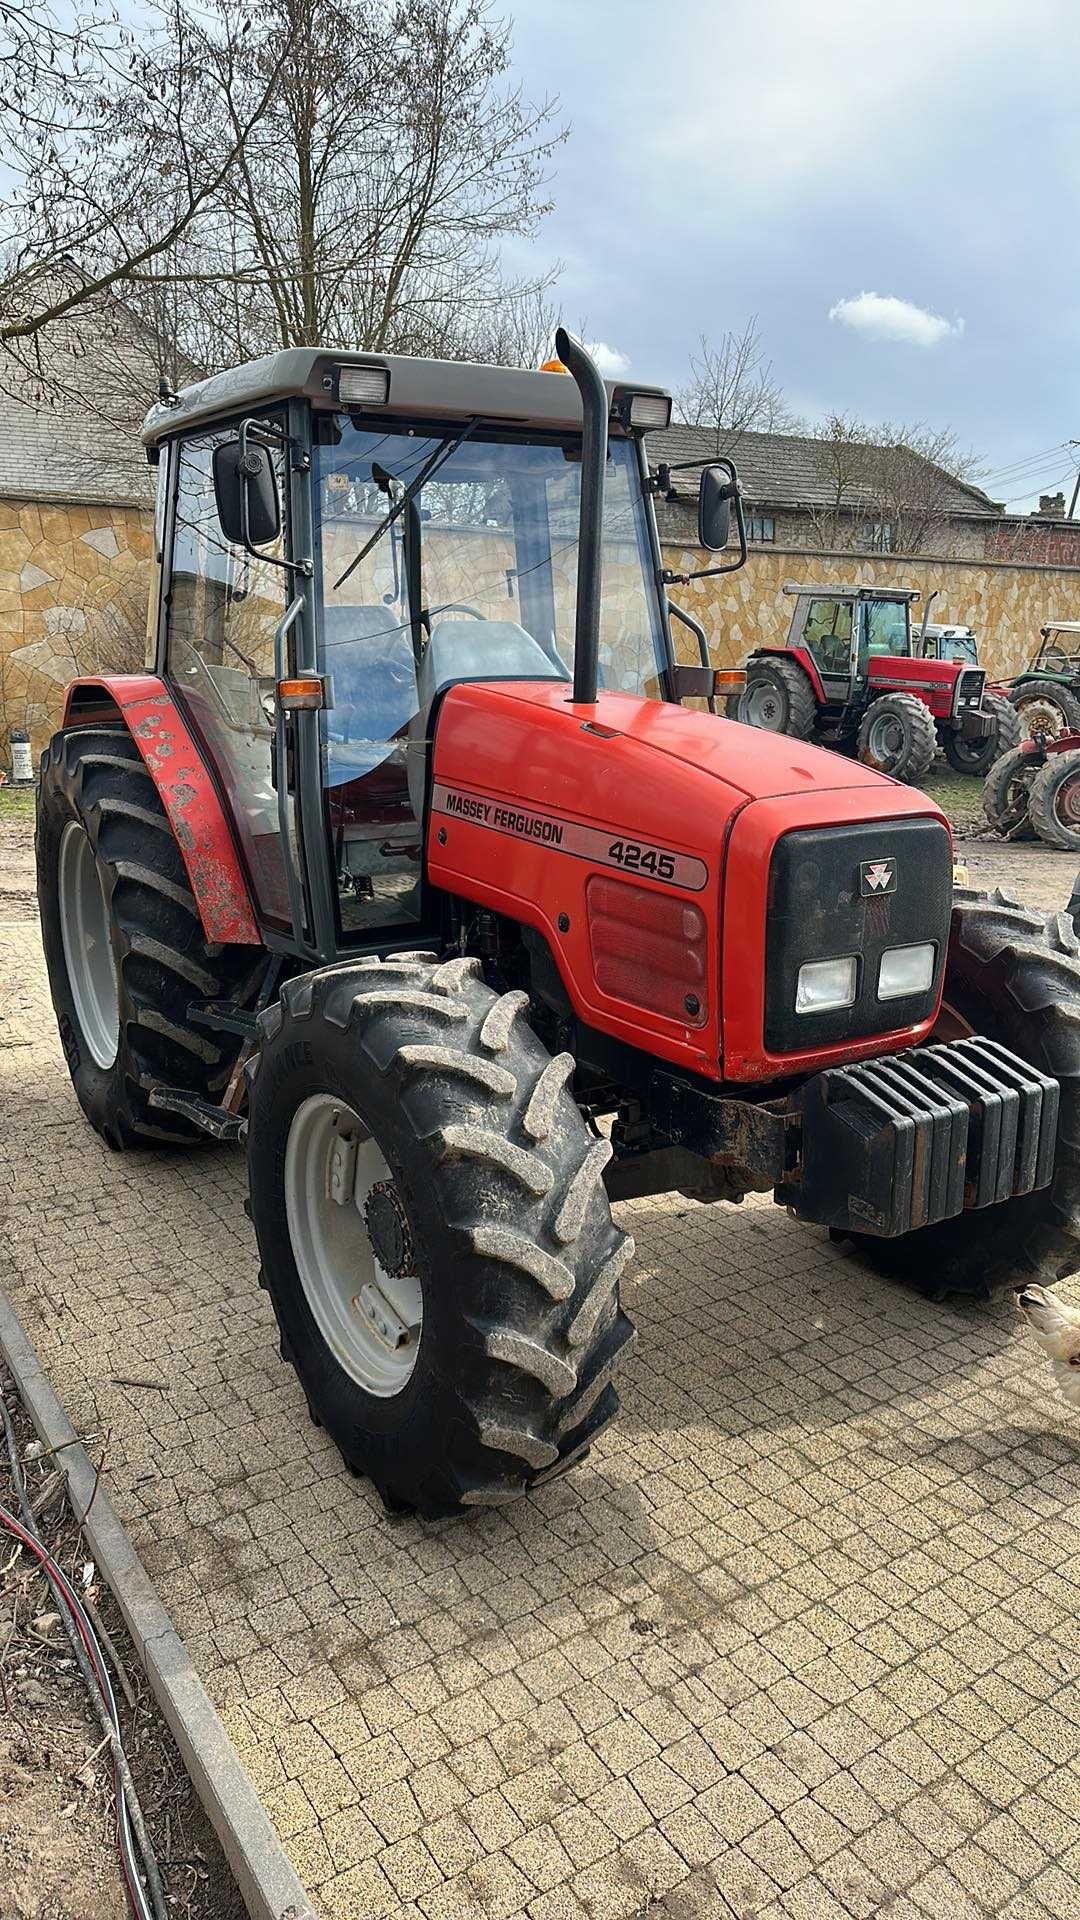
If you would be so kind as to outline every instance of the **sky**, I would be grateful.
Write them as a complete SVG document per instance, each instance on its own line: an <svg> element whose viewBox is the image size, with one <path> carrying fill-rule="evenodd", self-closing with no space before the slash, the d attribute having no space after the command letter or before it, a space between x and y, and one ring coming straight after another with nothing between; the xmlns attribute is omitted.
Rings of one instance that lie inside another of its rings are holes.
<svg viewBox="0 0 1080 1920"><path fill-rule="evenodd" d="M753 315L790 407L812 422L838 410L873 420L947 427L978 457L986 490L1019 511L1062 487L1069 502L1080 450L1080 342L1080 5L1060 0L679 0L512 0L515 75L532 98L557 94L572 133L553 161L554 212L535 239L512 250L515 269L562 261L557 297L563 314L645 380L680 384L700 333L718 338Z"/></svg>

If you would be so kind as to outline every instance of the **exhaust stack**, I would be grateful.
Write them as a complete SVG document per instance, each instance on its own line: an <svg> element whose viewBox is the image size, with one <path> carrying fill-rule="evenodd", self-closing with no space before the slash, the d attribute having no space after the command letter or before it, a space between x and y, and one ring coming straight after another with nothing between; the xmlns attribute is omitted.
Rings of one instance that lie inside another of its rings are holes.
<svg viewBox="0 0 1080 1920"><path fill-rule="evenodd" d="M555 337L556 354L576 382L581 396L583 416L573 698L575 705L596 703L602 578L602 545L603 501L607 453L608 399L604 382L590 354L560 326Z"/></svg>

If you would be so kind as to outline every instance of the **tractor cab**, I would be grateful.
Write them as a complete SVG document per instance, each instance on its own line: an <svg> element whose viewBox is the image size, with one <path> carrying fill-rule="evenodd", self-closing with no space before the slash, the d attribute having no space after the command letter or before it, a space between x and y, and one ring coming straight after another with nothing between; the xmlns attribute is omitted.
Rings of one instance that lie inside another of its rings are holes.
<svg viewBox="0 0 1080 1920"><path fill-rule="evenodd" d="M861 699L874 670L873 663L880 659L911 659L912 651L910 605L918 596L915 591L889 590L858 586L829 589L785 583L784 592L796 597L787 643L789 650L805 652L821 679L825 707L840 725L846 710Z"/></svg>
<svg viewBox="0 0 1080 1920"><path fill-rule="evenodd" d="M973 628L955 625L928 624L921 626L914 638L915 657L926 660L939 660L972 667L979 666L977 638Z"/></svg>
<svg viewBox="0 0 1080 1920"><path fill-rule="evenodd" d="M506 679L552 685L581 702L600 690L669 703L715 692L704 634L693 621L702 666L680 666L671 643L668 600L651 504L645 435L669 422L671 398L659 388L609 384L598 396L608 436L601 486L582 520L583 408L577 383L566 375L297 349L208 380L152 410L144 435L159 471L165 578L154 666L176 689L228 792L239 850L260 915L291 950L325 958L354 941L414 938L435 928L439 910L425 884L422 853L433 722L449 686ZM714 463L701 473L699 535L709 548L725 546L738 483L731 463ZM578 645L583 594L591 595L587 650ZM603 565L603 601L592 582Z"/></svg>

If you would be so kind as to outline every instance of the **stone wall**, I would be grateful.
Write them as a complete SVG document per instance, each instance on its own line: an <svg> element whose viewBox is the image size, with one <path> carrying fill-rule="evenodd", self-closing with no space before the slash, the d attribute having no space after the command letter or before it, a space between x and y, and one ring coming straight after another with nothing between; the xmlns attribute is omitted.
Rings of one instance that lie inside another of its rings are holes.
<svg viewBox="0 0 1080 1920"><path fill-rule="evenodd" d="M137 670L143 661L152 543L152 513L134 507L26 504L0 499L0 764L6 762L9 729L26 727L37 755L59 720L64 684L78 672ZM975 627L984 664L995 678L1021 671L1038 643L1039 628L1049 618L1080 618L1080 568L814 553L802 549L756 548L741 572L671 590L675 601L703 621L716 665L737 664L756 643L781 643L786 636L793 602L782 591L786 579L838 584L852 581L940 590L932 618ZM695 548L666 546L665 562L677 572L707 566L713 558ZM622 629L633 622L614 578L616 626L605 638L617 648L625 641ZM680 658L697 663L692 637L677 626L676 645Z"/></svg>
<svg viewBox="0 0 1080 1920"><path fill-rule="evenodd" d="M672 598L706 626L716 665L738 665L755 644L782 644L788 632L793 602L783 591L784 582L861 583L918 588L923 596L938 588L930 617L936 622L971 625L978 635L981 661L994 678L1021 672L1038 646L1040 626L1052 618L1080 618L1080 567L996 564L982 560L938 559L809 552L804 549L751 549L746 567L729 576L671 588ZM665 547L665 562L676 573L706 567L717 559L694 547ZM679 629L675 639L680 658L696 664L693 637ZM922 619L922 600L913 606L913 620Z"/></svg>
<svg viewBox="0 0 1080 1920"><path fill-rule="evenodd" d="M152 512L132 506L38 504L0 498L0 764L7 763L10 730L23 727L30 733L35 759L59 721L65 684L79 672L122 672L140 668L144 658L148 592L153 545Z"/></svg>

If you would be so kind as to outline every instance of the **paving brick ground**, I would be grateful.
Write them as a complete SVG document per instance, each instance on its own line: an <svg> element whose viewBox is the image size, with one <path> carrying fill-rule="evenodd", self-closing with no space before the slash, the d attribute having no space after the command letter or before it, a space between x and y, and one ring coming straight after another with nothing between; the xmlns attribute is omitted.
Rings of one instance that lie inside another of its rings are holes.
<svg viewBox="0 0 1080 1920"><path fill-rule="evenodd" d="M944 1311L894 1289L762 1200L736 1210L654 1200L622 1210L640 1249L625 1294L642 1338L625 1377L623 1419L569 1478L519 1506L436 1526L386 1518L369 1487L346 1476L279 1357L242 1206L242 1164L235 1153L111 1155L80 1118L54 1035L34 925L0 926L0 1102L9 1290L74 1422L104 1457L106 1482L307 1885L327 1916L516 1916L542 1920L748 1920L885 1920L1077 1920L1080 1907L1080 1420L1055 1397L1048 1371L1009 1305Z"/></svg>

